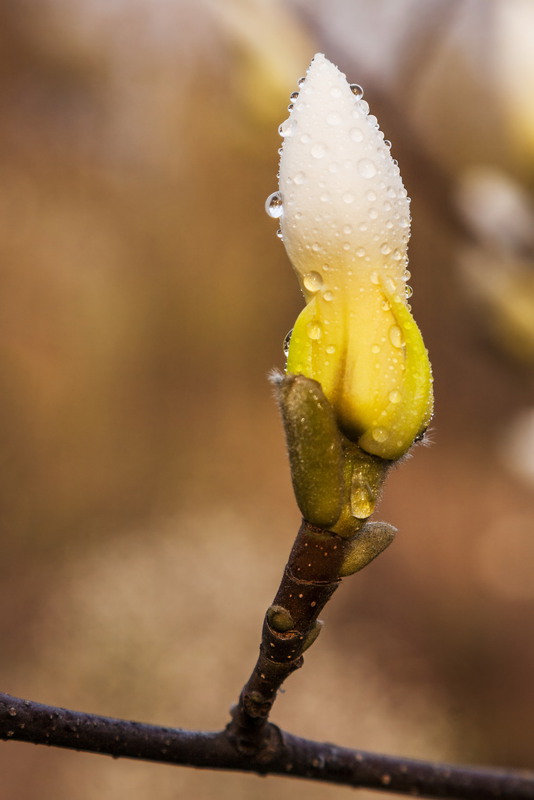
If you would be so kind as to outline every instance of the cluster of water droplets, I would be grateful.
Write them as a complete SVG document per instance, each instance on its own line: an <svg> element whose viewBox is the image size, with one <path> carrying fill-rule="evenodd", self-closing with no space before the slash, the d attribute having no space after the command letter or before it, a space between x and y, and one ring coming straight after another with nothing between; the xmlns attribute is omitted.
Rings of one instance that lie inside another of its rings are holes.
<svg viewBox="0 0 534 800"><path fill-rule="evenodd" d="M300 244L300 249L319 252L321 247L326 250L339 244L348 257L370 264L373 260L373 252L366 252L365 247L354 247L354 234L367 234L375 229L373 251L383 237L380 249L385 274L386 288L389 293L401 294L406 302L412 294L412 288L406 284L409 274L407 270L399 276L399 262L407 259L398 247L392 247L388 241L393 228L402 229L401 242L403 246L407 244L411 220L409 214L403 213L401 208L403 201L409 202L405 188L386 187L383 182L381 186L387 190L381 209L376 192L370 189L365 197L369 204L366 219L358 219L353 226L345 225L338 231L332 223L331 239L326 241L320 236L321 242ZM371 181L384 171L385 158L389 159L389 168L394 177L399 175L397 161L391 162L388 152L392 143L385 140L374 115L369 114L369 106L363 98L364 94L362 87L357 84L350 84L350 89L356 101L354 114L355 122L349 133L350 139L357 144L367 139L362 124L375 129L380 144L374 157L366 154L359 158L356 164L329 162L327 168L329 173L341 172L345 169L354 169L361 178ZM284 212L284 198L279 190L271 194L266 203L267 214L281 223L277 231L278 238L284 240L283 230L296 229L299 211L292 213L284 225L282 219ZM299 90L290 94L289 117L279 126L279 132L284 141L299 135L298 112L292 113L306 79L302 77L298 82ZM301 145L309 145L309 154L312 160L317 162L328 161L328 146L322 141L313 141L309 133L303 131L298 138ZM303 169L299 169L294 174L287 177L286 182L298 188L307 183L308 177ZM325 122L329 127L336 128L344 123L341 115L331 108L326 111ZM328 191L322 191L318 198L325 208L324 215L317 214L317 224L328 218L328 207L332 199ZM341 202L348 208L358 206L358 197L351 191L344 191ZM343 97L342 87L334 85L328 91L334 99ZM386 217L381 235L378 229L379 220ZM288 187L290 205L292 200L291 186ZM338 242L346 236L352 240ZM308 94L311 88L307 87L303 90ZM388 277L389 270L395 277ZM284 145L278 151L283 154Z"/></svg>

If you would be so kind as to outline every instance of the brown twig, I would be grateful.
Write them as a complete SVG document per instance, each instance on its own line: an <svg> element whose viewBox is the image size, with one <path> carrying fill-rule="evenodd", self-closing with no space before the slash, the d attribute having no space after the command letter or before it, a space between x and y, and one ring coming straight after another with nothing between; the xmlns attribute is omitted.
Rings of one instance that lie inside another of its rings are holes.
<svg viewBox="0 0 534 800"><path fill-rule="evenodd" d="M491 798L504 798L508 800L534 800L534 773L525 773L445 765L381 755L303 739L282 731L270 723L266 725L271 746L257 754L247 755L237 749L228 731L212 732L189 731L122 720L58 708L0 694L0 738L50 745L69 749L198 768L253 772L314 780L360 788L367 788L408 795L435 798L463 798L467 800L487 800Z"/></svg>
<svg viewBox="0 0 534 800"><path fill-rule="evenodd" d="M241 693L239 704L234 710L228 733L234 737L238 749L244 753L254 753L270 745L266 733L267 719L278 690L286 678L303 664L302 654L321 632L317 617L340 583L339 573L348 542L342 537L315 527L303 521L292 550L273 604L267 611L264 622L259 657L252 673Z"/></svg>

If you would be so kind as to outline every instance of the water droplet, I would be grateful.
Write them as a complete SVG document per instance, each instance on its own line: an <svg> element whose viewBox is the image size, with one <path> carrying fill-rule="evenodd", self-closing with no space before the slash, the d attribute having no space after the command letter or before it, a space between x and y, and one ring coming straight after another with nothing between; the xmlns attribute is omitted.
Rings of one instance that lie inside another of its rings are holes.
<svg viewBox="0 0 534 800"><path fill-rule="evenodd" d="M315 242L314 242L311 247L311 249L315 252L319 252L321 248L320 247L319 243Z"/></svg>
<svg viewBox="0 0 534 800"><path fill-rule="evenodd" d="M349 251L351 248L351 246L349 242L344 242L342 246L344 251Z"/></svg>
<svg viewBox="0 0 534 800"><path fill-rule="evenodd" d="M352 226L347 224L343 227L342 232L346 235L350 235L352 232Z"/></svg>
<svg viewBox="0 0 534 800"><path fill-rule="evenodd" d="M289 103L287 107L288 112L289 111L292 111L294 107L294 105L293 103Z"/></svg>
<svg viewBox="0 0 534 800"><path fill-rule="evenodd" d="M283 233L281 229L282 228L278 228L276 232L277 237L282 241L283 241Z"/></svg>
<svg viewBox="0 0 534 800"><path fill-rule="evenodd" d="M343 196L343 200L346 204L350 204L354 202L354 198L355 199L353 194L349 192L346 192Z"/></svg>
<svg viewBox="0 0 534 800"><path fill-rule="evenodd" d="M326 349L326 353L330 354L334 354L336 349L334 345L330 345L325 348Z"/></svg>
<svg viewBox="0 0 534 800"><path fill-rule="evenodd" d="M306 290L311 293L316 293L322 288L323 284L323 279L320 273L312 271L304 275L303 280L303 284Z"/></svg>
<svg viewBox="0 0 534 800"><path fill-rule="evenodd" d="M359 174L363 177L369 179L375 176L377 171L376 167L372 160L364 158L360 159L357 166Z"/></svg>
<svg viewBox="0 0 534 800"><path fill-rule="evenodd" d="M320 323L316 321L312 321L307 324L307 329L306 327L308 337L313 340L317 340L321 338L322 334L322 329Z"/></svg>
<svg viewBox="0 0 534 800"><path fill-rule="evenodd" d="M364 95L364 91L362 87L358 84L353 83L355 84L350 84L350 87L351 91L356 98L356 99L360 100Z"/></svg>
<svg viewBox="0 0 534 800"><path fill-rule="evenodd" d="M351 494L351 511L354 517L358 519L366 519L373 513L375 506L375 502L369 487L360 483L359 479L353 483Z"/></svg>
<svg viewBox="0 0 534 800"><path fill-rule="evenodd" d="M265 209L268 215L272 218L280 218L283 214L283 201L282 196L280 192L273 192L267 199L265 203Z"/></svg>
<svg viewBox="0 0 534 800"><path fill-rule="evenodd" d="M406 281L410 279L411 277L411 273L407 268L403 273L403 279Z"/></svg>
<svg viewBox="0 0 534 800"><path fill-rule="evenodd" d="M327 149L325 145L321 143L317 143L311 147L311 154L314 158L318 159L322 158L326 155Z"/></svg>
<svg viewBox="0 0 534 800"><path fill-rule="evenodd" d="M374 285L378 285L379 283L379 276L377 271L373 271L370 275L370 280Z"/></svg>
<svg viewBox="0 0 534 800"><path fill-rule="evenodd" d="M298 91L294 91L296 92L291 93L290 98L291 101L295 101L299 96L299 92Z"/></svg>
<svg viewBox="0 0 534 800"><path fill-rule="evenodd" d="M283 351L286 358L287 358L289 351L290 342L293 331L293 329L291 329L286 335L283 342Z"/></svg>
<svg viewBox="0 0 534 800"><path fill-rule="evenodd" d="M351 139L352 140L356 142L362 142L364 137L362 132L360 128L356 127L355 127L351 129L349 134Z"/></svg>
<svg viewBox="0 0 534 800"><path fill-rule="evenodd" d="M323 295L323 299L328 302L332 301L333 299L333 295L332 291L328 291L325 291ZM327 351L328 353L328 348Z"/></svg>
<svg viewBox="0 0 534 800"><path fill-rule="evenodd" d="M299 87L302 86L306 79L305 77L300 77L297 82L297 84Z"/></svg>
<svg viewBox="0 0 534 800"><path fill-rule="evenodd" d="M370 202L374 202L377 198L376 194L374 191L370 190L371 191L368 191L366 196L368 201Z"/></svg>
<svg viewBox="0 0 534 800"><path fill-rule="evenodd" d="M381 349L379 345L376 344L371 347L371 351L373 354L377 354L379 353Z"/></svg>
<svg viewBox="0 0 534 800"><path fill-rule="evenodd" d="M277 152L278 152L279 155L282 155L283 151L283 146L279 147Z"/></svg>
<svg viewBox="0 0 534 800"><path fill-rule="evenodd" d="M401 329L397 325L393 325L389 330L389 338L392 345L397 348L402 348L404 342Z"/></svg>
<svg viewBox="0 0 534 800"><path fill-rule="evenodd" d="M304 184L305 183L307 179L305 173L301 171L298 171L294 176L293 180L295 184L300 185Z"/></svg>
<svg viewBox="0 0 534 800"><path fill-rule="evenodd" d="M340 125L342 120L340 115L336 112L330 112L332 113L328 114L326 120L329 125L334 126Z"/></svg>
<svg viewBox="0 0 534 800"><path fill-rule="evenodd" d="M411 286L407 285L406 284L405 291L405 295L406 299L409 299L413 294L413 289Z"/></svg>
<svg viewBox="0 0 534 800"><path fill-rule="evenodd" d="M366 252L365 248L361 247L360 247L356 250L356 254L359 258L363 258L366 254Z"/></svg>
<svg viewBox="0 0 534 800"><path fill-rule="evenodd" d="M384 141L384 145L389 149L391 149L392 145L391 141L386 139Z"/></svg>
<svg viewBox="0 0 534 800"><path fill-rule="evenodd" d="M17 715L17 712L15 708L14 707L10 707L9 706L8 711L9 716L14 717Z"/></svg>
<svg viewBox="0 0 534 800"><path fill-rule="evenodd" d="M368 216L372 219L377 219L379 215L378 216L378 212L376 208L371 208L368 213Z"/></svg>
<svg viewBox="0 0 534 800"><path fill-rule="evenodd" d="M389 401L394 404L399 404L402 400L402 395L398 390L395 390L391 391L388 397L389 397Z"/></svg>
<svg viewBox="0 0 534 800"><path fill-rule="evenodd" d="M387 255L391 253L391 249L390 245L386 242L384 242L380 247L380 252L385 255Z"/></svg>
<svg viewBox="0 0 534 800"><path fill-rule="evenodd" d="M391 277L387 277L384 281L384 286L386 290L390 293L394 293L395 292L397 287L396 286L395 282Z"/></svg>
<svg viewBox="0 0 534 800"><path fill-rule="evenodd" d="M372 430L371 433L372 438L377 442L382 443L386 441L389 436L389 432L386 428L382 427L377 427Z"/></svg>
<svg viewBox="0 0 534 800"><path fill-rule="evenodd" d="M285 137L289 137L294 134L296 125L295 120L289 119L283 122L279 127L278 131L280 136Z"/></svg>
<svg viewBox="0 0 534 800"><path fill-rule="evenodd" d="M408 228L410 225L410 221L409 217L404 216L400 218L399 223L400 227L404 228Z"/></svg>
<svg viewBox="0 0 534 800"><path fill-rule="evenodd" d="M327 193L325 192L320 195L320 201L323 202L330 202L331 200L331 196Z"/></svg>
<svg viewBox="0 0 534 800"><path fill-rule="evenodd" d="M376 116L374 115L368 115L367 120L369 125L373 127L378 127L378 120Z"/></svg>

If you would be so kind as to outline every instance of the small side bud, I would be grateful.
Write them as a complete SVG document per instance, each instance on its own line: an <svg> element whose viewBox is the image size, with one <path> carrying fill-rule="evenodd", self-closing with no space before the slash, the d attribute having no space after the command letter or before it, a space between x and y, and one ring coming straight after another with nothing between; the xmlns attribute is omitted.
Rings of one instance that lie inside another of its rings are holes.
<svg viewBox="0 0 534 800"><path fill-rule="evenodd" d="M277 396L284 424L294 492L300 510L305 520L318 527L329 528L340 518L344 496L343 479L343 456L341 440L335 415L318 382L300 375L288 375L277 385Z"/></svg>
<svg viewBox="0 0 534 800"><path fill-rule="evenodd" d="M294 628L294 621L288 610L278 605L273 605L268 609L266 614L268 623L271 628L272 629L277 632L284 633Z"/></svg>
<svg viewBox="0 0 534 800"><path fill-rule="evenodd" d="M397 531L393 526L383 522L369 522L363 527L348 544L347 551L340 570L340 577L345 577L359 571L368 564L382 552L392 543Z"/></svg>
<svg viewBox="0 0 534 800"><path fill-rule="evenodd" d="M323 620L316 620L313 627L309 631L304 640L302 647L302 652L308 649L315 641L319 635L324 625Z"/></svg>

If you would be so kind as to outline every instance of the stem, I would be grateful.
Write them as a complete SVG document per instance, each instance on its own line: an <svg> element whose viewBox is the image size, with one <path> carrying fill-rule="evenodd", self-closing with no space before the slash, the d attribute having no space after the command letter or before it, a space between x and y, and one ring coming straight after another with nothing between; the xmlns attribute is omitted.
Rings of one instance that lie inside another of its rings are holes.
<svg viewBox="0 0 534 800"><path fill-rule="evenodd" d="M258 753L262 748L270 748L272 744L267 733L267 720L278 690L287 677L303 664L302 652L312 644L320 631L320 626L317 617L340 583L339 575L349 541L338 535L313 526L304 520L298 533L273 604L265 615L259 656L251 675L241 693L238 706L233 711L233 719L229 726L229 733L240 752L248 754Z"/></svg>
<svg viewBox="0 0 534 800"><path fill-rule="evenodd" d="M0 738L50 745L69 749L199 768L229 770L288 776L407 795L434 798L462 798L466 800L487 800L491 798L505 798L509 800L534 800L534 773L507 771L445 765L369 753L303 739L282 731L272 724L267 723L270 748L249 756L236 749L228 730L217 732L188 731L98 716L40 704L0 693Z"/></svg>

